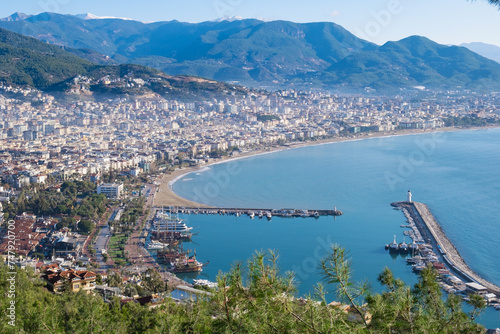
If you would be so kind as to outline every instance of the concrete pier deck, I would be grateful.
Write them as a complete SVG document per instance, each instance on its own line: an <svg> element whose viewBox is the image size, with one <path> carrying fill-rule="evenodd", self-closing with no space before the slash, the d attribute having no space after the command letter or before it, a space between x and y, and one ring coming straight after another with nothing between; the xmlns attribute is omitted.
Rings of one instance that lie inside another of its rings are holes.
<svg viewBox="0 0 500 334"><path fill-rule="evenodd" d="M433 215L425 204L417 202L400 202L398 203L393 203L393 206L402 206L412 210L415 216L425 225L435 242L441 249L441 254L445 260L452 268L460 273L464 276L482 285L488 289L488 291L496 294L500 296L500 287L487 281L472 270L466 263L461 256L458 251L445 234Z"/></svg>
<svg viewBox="0 0 500 334"><path fill-rule="evenodd" d="M324 210L320 209L316 210L309 210L282 209L278 210L274 209L252 208L223 208L219 207L215 208L197 207L163 207L165 208L155 207L155 210L164 210L171 213L200 214L215 214L236 215L234 214L248 215L252 213L256 215L260 212L265 213L269 212L275 217L313 217L316 212L318 216L340 216L344 213L339 210Z"/></svg>

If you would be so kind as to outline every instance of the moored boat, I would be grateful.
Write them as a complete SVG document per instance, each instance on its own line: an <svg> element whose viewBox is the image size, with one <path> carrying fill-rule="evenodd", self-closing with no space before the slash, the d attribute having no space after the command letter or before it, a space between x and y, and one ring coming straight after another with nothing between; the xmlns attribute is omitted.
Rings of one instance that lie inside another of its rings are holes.
<svg viewBox="0 0 500 334"><path fill-rule="evenodd" d="M399 246L397 242L396 241L396 235L394 235L394 240L390 245L389 243L388 247L387 247L390 253L398 253L399 249Z"/></svg>
<svg viewBox="0 0 500 334"><path fill-rule="evenodd" d="M182 261L176 261L176 262L172 264L172 266L170 270L174 272L175 273L185 273L198 272L202 271L204 264L196 260L196 254L194 254L194 255Z"/></svg>
<svg viewBox="0 0 500 334"><path fill-rule="evenodd" d="M155 240L154 240L150 242L147 248L149 250L155 250L162 249L168 246L170 244L160 242Z"/></svg>
<svg viewBox="0 0 500 334"><path fill-rule="evenodd" d="M398 247L398 251L403 254L407 254L408 252L408 246L405 241L405 238L402 243L400 243Z"/></svg>

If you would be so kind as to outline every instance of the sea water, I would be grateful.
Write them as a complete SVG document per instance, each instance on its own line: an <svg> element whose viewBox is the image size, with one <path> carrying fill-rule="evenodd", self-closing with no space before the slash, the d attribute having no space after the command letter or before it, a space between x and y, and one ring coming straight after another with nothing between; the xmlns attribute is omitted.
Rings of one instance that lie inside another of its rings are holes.
<svg viewBox="0 0 500 334"><path fill-rule="evenodd" d="M500 286L500 266L498 240L500 234L500 129L429 133L350 141L291 149L210 166L202 171L192 173L174 183L173 190L182 197L214 206L250 208L338 209L344 212L342 217L294 218L251 219L247 216L187 215L182 216L197 234L184 247L197 250L197 260L210 262L197 277L215 280L219 271L227 272L235 262L248 260L255 251L272 249L279 253L279 267L282 272L295 271L299 295L312 294L316 283L321 281L322 276L318 266L332 244L338 244L347 249L352 260L353 281L371 281L373 292L382 291L376 277L386 266L408 284L415 284L417 277L402 257L392 257L383 247L396 236L397 242L403 242L404 215L390 206L391 202L405 200L407 191L411 190L414 201L426 203L451 241L471 268L483 277ZM500 313L490 307L479 321L488 327L500 327Z"/></svg>

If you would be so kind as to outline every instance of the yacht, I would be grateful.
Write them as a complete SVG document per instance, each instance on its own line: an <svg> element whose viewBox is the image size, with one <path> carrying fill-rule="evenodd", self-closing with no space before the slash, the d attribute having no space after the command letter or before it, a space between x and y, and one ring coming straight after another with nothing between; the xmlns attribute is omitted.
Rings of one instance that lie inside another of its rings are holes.
<svg viewBox="0 0 500 334"><path fill-rule="evenodd" d="M193 229L182 222L184 221L178 217L174 217L164 212L158 212L153 222L152 227L153 232L188 232Z"/></svg>
<svg viewBox="0 0 500 334"><path fill-rule="evenodd" d="M163 248L168 246L168 244L162 243L158 241L152 241L147 248L147 249L152 250L163 249Z"/></svg>

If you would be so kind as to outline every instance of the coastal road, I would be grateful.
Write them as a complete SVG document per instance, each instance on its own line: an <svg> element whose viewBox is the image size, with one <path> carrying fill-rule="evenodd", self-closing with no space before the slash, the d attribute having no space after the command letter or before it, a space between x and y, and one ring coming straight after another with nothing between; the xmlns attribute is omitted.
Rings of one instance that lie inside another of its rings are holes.
<svg viewBox="0 0 500 334"><path fill-rule="evenodd" d="M97 262L99 263L101 269L107 270L112 268L112 266L106 264L102 255L102 250L106 250L109 240L110 236L110 232L109 221L112 221L115 217L119 210L115 208L112 213L106 225L101 227L95 243L96 255Z"/></svg>

